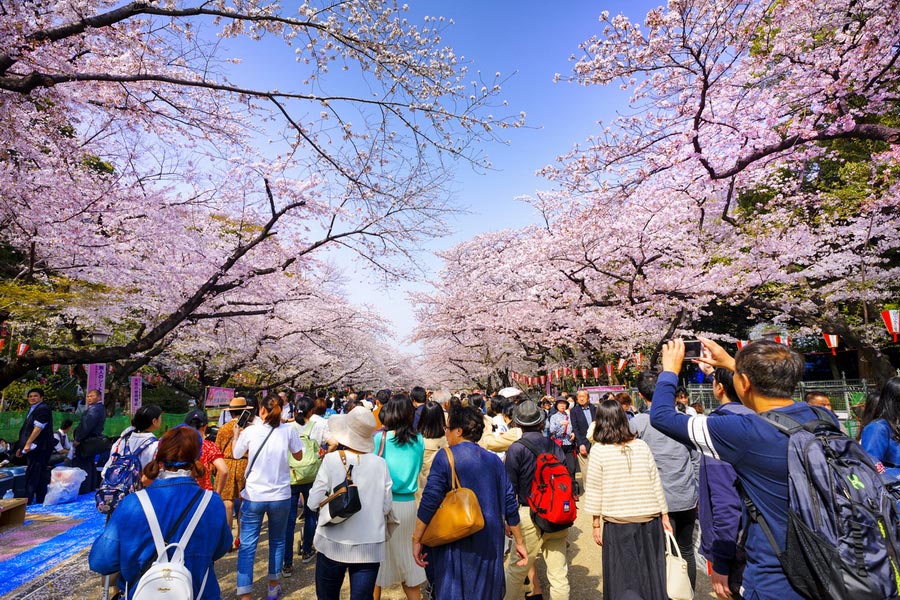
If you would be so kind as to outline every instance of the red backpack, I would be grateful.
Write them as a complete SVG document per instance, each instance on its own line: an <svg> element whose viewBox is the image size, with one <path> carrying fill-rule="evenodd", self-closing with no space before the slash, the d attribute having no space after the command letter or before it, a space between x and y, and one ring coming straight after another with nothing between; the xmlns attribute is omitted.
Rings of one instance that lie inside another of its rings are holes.
<svg viewBox="0 0 900 600"><path fill-rule="evenodd" d="M572 477L567 468L551 451L542 451L525 438L518 441L536 456L536 465L532 481L531 491L528 500L532 519L536 527L543 532L557 532L572 526L577 515Z"/></svg>

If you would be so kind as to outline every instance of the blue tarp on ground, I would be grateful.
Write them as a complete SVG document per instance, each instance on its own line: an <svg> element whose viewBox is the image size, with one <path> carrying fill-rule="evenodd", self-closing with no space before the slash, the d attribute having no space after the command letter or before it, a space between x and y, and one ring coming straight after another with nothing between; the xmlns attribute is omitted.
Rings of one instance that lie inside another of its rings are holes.
<svg viewBox="0 0 900 600"><path fill-rule="evenodd" d="M25 525L34 521L34 517L40 515L52 515L71 520L82 520L72 528L34 547L0 563L0 596L6 595L41 575L90 546L103 531L106 516L98 512L94 500L94 494L90 493L78 497L76 501L66 504L50 506L34 505L27 508ZM4 536L0 535L0 545Z"/></svg>

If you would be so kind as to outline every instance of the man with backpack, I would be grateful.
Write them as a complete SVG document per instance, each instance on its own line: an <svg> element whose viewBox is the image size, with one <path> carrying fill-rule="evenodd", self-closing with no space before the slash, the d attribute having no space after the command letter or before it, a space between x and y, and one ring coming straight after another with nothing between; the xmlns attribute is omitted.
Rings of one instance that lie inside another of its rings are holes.
<svg viewBox="0 0 900 600"><path fill-rule="evenodd" d="M767 340L756 341L742 348L733 360L717 343L701 338L710 354L699 361L734 371L734 386L742 403L757 414L722 415L713 419L682 414L675 409L674 399L684 355L684 342L678 339L665 344L662 355L663 368L652 403L651 416L652 425L672 438L698 448L704 454L731 464L738 475L749 520L746 543L747 565L743 576L743 598L789 600L804 598L897 598L897 517L872 464L854 441L841 434L834 416L792 400L793 391L803 374L805 360L786 346Z"/></svg>
<svg viewBox="0 0 900 600"><path fill-rule="evenodd" d="M568 600L570 592L566 554L566 542L570 523L553 523L574 518L575 510L573 483L564 462L565 458L557 445L543 435L545 415L534 401L527 400L517 406L514 413L514 419L522 430L522 438L510 445L506 454L505 467L511 484L518 498L522 533L528 553L528 563L522 566L517 565L518 557L511 556L506 575L506 600L522 600L526 576L538 555L543 556L546 566L551 600ZM544 494L539 498L533 493L536 483L535 478L554 470L557 479L565 489L555 490L557 494ZM534 507L538 508L545 516L537 515ZM561 519L558 515L563 513L567 516Z"/></svg>

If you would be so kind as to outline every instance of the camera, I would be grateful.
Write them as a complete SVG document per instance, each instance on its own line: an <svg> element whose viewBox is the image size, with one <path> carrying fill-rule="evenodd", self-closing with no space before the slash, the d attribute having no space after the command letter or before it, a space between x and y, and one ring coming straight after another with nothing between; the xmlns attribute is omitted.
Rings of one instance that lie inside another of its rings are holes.
<svg viewBox="0 0 900 600"><path fill-rule="evenodd" d="M702 353L703 345L699 340L693 339L684 340L685 352L684 357L687 359L697 358L701 357Z"/></svg>

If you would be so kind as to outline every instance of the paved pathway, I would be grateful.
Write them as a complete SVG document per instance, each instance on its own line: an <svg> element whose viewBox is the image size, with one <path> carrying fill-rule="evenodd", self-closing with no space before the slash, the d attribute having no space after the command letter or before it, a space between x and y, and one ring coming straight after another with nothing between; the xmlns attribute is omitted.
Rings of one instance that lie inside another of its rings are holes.
<svg viewBox="0 0 900 600"><path fill-rule="evenodd" d="M99 599L101 595L101 578L87 569L87 551L84 550L46 572L41 573L2 598L2 600L24 600ZM590 533L591 518L582 512L569 536L571 600L596 600L601 598L601 563L600 548L593 543ZM296 556L293 577L283 580L284 597L289 600L306 600L315 598L314 577L315 561L305 565ZM235 598L235 583L236 553L231 553L215 564L224 598L230 599ZM264 535L257 553L255 577L257 582L252 598L265 598L266 590L264 578L266 569L267 543ZM708 577L702 573L698 575L698 590L696 596L698 600L714 599ZM385 589L383 600L399 600L404 598L401 588L397 587ZM16 568L30 568L38 565L15 564ZM546 579L541 572L545 593L547 590ZM346 586L342 598L348 598Z"/></svg>

